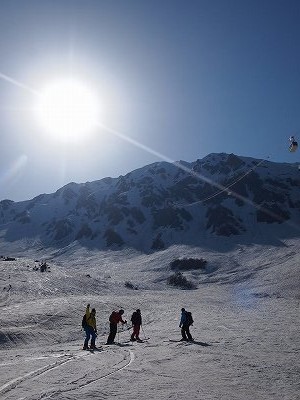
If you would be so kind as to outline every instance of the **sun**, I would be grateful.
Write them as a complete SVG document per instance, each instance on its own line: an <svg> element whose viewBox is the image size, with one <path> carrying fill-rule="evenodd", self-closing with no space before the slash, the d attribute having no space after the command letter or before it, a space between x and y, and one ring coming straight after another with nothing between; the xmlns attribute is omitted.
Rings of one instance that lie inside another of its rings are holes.
<svg viewBox="0 0 300 400"><path fill-rule="evenodd" d="M37 103L35 107L36 116L40 124L47 133L53 138L63 142L77 142L83 140L93 129L96 125L99 118L99 104L97 96L86 86L80 82L73 79L60 79L46 85L40 92Z"/></svg>

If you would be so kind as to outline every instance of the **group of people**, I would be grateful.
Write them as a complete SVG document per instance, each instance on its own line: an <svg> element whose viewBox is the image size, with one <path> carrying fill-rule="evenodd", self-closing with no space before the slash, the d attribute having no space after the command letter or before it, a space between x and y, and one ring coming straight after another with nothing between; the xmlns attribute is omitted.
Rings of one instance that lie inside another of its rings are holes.
<svg viewBox="0 0 300 400"><path fill-rule="evenodd" d="M90 304L87 304L86 311L83 324L83 327L86 335L83 347L84 350L93 349L97 349L95 342L97 336L96 313L95 307L90 310ZM109 317L110 329L106 344L114 344L115 338L116 337L118 324L121 323L124 325L127 324L127 320L123 320L124 309L120 309L119 311L113 311ZM182 341L192 341L193 339L189 329L193 322L192 315L183 308L181 310L181 315L179 327L181 327ZM131 321L133 330L130 339L131 341L135 341L142 342L139 336L142 323L142 318L140 309L135 310L131 317ZM90 346L89 348L89 342L91 339Z"/></svg>

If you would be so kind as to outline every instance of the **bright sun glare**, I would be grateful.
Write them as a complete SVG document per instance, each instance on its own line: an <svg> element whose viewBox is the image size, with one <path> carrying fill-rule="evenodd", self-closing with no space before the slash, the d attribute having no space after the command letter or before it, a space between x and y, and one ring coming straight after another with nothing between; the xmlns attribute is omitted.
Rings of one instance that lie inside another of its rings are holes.
<svg viewBox="0 0 300 400"><path fill-rule="evenodd" d="M41 92L36 107L37 118L44 129L55 139L65 142L76 142L82 140L95 126L99 117L99 106L97 98L90 89L79 82L70 79L56 81L46 86Z"/></svg>

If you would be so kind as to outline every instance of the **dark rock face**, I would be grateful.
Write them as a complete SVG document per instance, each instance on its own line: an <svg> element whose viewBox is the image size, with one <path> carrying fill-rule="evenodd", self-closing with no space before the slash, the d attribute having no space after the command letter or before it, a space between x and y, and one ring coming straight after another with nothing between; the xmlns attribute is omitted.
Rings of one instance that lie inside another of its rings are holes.
<svg viewBox="0 0 300 400"><path fill-rule="evenodd" d="M223 206L219 205L219 206L213 208L209 208L206 215L207 217L207 223L206 227L211 230L218 235L224 236L237 235L246 230L239 219L234 216L233 212L229 209Z"/></svg>
<svg viewBox="0 0 300 400"><path fill-rule="evenodd" d="M109 248L110 247L114 245L121 246L125 243L124 242L121 236L113 230L108 228L104 234L104 238L106 239L106 244Z"/></svg>

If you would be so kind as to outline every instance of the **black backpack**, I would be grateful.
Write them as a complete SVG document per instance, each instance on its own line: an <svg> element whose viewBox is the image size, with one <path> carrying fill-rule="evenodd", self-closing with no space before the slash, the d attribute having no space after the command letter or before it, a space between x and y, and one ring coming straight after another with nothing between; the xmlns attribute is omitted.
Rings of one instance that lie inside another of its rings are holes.
<svg viewBox="0 0 300 400"><path fill-rule="evenodd" d="M187 323L189 326L193 324L194 320L193 321L192 313L190 312L186 312L186 319Z"/></svg>
<svg viewBox="0 0 300 400"><path fill-rule="evenodd" d="M82 319L82 327L83 329L87 327L87 324L86 315L85 313Z"/></svg>
<svg viewBox="0 0 300 400"><path fill-rule="evenodd" d="M142 317L140 312L136 311L132 314L131 321L133 325L142 325Z"/></svg>

